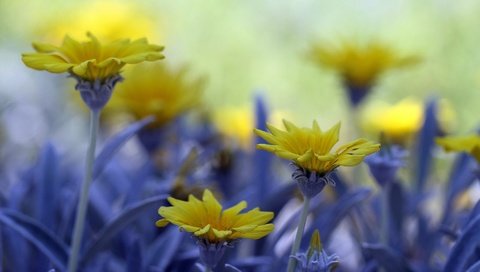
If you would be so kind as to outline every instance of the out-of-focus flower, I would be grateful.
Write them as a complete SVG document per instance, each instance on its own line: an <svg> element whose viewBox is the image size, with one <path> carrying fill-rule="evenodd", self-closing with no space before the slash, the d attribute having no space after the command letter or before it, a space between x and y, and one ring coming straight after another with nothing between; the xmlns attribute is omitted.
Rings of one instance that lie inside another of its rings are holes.
<svg viewBox="0 0 480 272"><path fill-rule="evenodd" d="M156 226L163 227L170 223L177 225L182 230L192 233L197 239L199 246L202 259L206 265L213 268L221 257L226 246L236 239L244 238L253 239L259 239L269 234L274 228L274 224L267 224L275 215L271 212L264 212L256 208L245 213L240 214L241 211L246 208L247 204L244 200L232 207L222 211L222 206L207 188L203 194L202 201L189 194L188 201L184 201L169 197L168 200L172 206L168 207L160 207L158 212L163 218L156 222Z"/></svg>
<svg viewBox="0 0 480 272"><path fill-rule="evenodd" d="M186 79L186 67L176 70L161 63L155 63L153 64L147 64L137 65L127 70L124 74L128 79L117 87L116 93L107 109L122 111L132 115L135 119L139 120L151 115L155 116L155 120L148 128L158 128L196 106L200 103L205 80L199 79L190 81Z"/></svg>
<svg viewBox="0 0 480 272"><path fill-rule="evenodd" d="M313 122L312 128L299 128L289 121L283 120L286 131L283 131L269 124L266 125L270 133L256 129L254 132L268 142L268 144L258 144L257 148L271 152L282 158L290 160L298 167L293 176L298 182L303 193L308 196L313 196L322 190L325 183L332 182L327 175L340 166L353 166L357 165L363 161L364 157L379 150L380 145L365 139L358 139L339 147L334 153L330 152L339 139L340 122L325 132L321 130L317 122Z"/></svg>
<svg viewBox="0 0 480 272"><path fill-rule="evenodd" d="M221 107L214 110L212 116L212 120L215 126L221 134L234 142L245 150L250 150L252 147L253 139L253 135L252 131L255 127L254 126L255 121L253 111L250 106L230 106L228 107ZM277 110L270 113L269 119L272 123L277 124L281 123L281 116L290 115L289 113Z"/></svg>
<svg viewBox="0 0 480 272"><path fill-rule="evenodd" d="M357 105L366 96L383 72L396 68L401 68L410 66L419 62L418 57L413 56L401 57L391 48L381 43L376 42L372 42L363 46L353 42L342 42L339 46L334 47L318 43L313 45L309 56L316 62L321 65L332 69L339 73L347 90L348 90L350 99L353 105Z"/></svg>
<svg viewBox="0 0 480 272"><path fill-rule="evenodd" d="M406 165L404 160L407 155L407 151L398 146L383 145L380 151L366 158L365 161L369 168L372 175L377 183L381 186L395 181L398 169Z"/></svg>
<svg viewBox="0 0 480 272"><path fill-rule="evenodd" d="M232 140L245 150L251 149L253 139L252 130L254 127L254 118L252 108L244 106L246 107L225 107L216 109L213 113L213 121L216 127L221 134Z"/></svg>
<svg viewBox="0 0 480 272"><path fill-rule="evenodd" d="M35 29L35 35L42 33L42 39L53 42L60 42L66 32L73 37L81 37L88 30L96 34L100 39L113 40L128 37L136 38L147 37L158 41L160 33L154 16L148 16L149 10L141 5L141 2L135 1L101 0L103 1L84 1L78 2L71 8L66 8L62 10L62 16L43 16L46 18ZM69 21L64 19L69 17Z"/></svg>
<svg viewBox="0 0 480 272"><path fill-rule="evenodd" d="M291 256L291 258L295 258L298 262L296 271L301 272L330 272L335 271L339 264L339 258L336 254L328 255L323 248L320 238L319 230L315 230L311 238L309 247L306 253L299 253L295 256Z"/></svg>
<svg viewBox="0 0 480 272"><path fill-rule="evenodd" d="M465 152L471 154L480 164L480 135L476 134L471 135L463 136L451 136L449 137L437 138L437 144L441 145L446 151L450 151Z"/></svg>
<svg viewBox="0 0 480 272"><path fill-rule="evenodd" d="M410 142L422 126L424 121L424 104L419 100L410 97L402 100L394 104L385 103L380 101L369 104L362 113L361 118L361 125L365 132L377 136L381 134L389 142L403 146ZM451 130L453 126L455 117L455 113L447 100L440 100L437 115L440 128L443 132Z"/></svg>
<svg viewBox="0 0 480 272"><path fill-rule="evenodd" d="M423 108L423 104L419 101L412 99L405 99L393 105L379 102L366 109L362 116L362 126L366 132L378 135L383 134L389 143L404 144L410 140L420 128L422 125L424 112Z"/></svg>
<svg viewBox="0 0 480 272"><path fill-rule="evenodd" d="M127 64L135 64L147 61L154 61L164 58L162 53L163 47L157 45L149 44L145 38L132 41L125 39L102 44L92 33L86 33L90 40L83 42L76 41L67 35L64 39L63 44L59 47L50 44L38 43L33 43L33 46L37 53L26 53L22 55L23 62L29 67L38 70L45 70L54 73L62 73L67 72L78 81L75 89L79 90L83 100L92 109L99 109L103 108L110 98L114 87L117 82L121 81L120 70Z"/></svg>

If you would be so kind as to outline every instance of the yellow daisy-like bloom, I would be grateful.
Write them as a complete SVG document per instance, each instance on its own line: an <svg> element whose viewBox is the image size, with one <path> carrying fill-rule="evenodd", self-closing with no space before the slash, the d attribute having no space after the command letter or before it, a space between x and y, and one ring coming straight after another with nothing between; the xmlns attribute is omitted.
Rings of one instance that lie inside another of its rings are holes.
<svg viewBox="0 0 480 272"><path fill-rule="evenodd" d="M137 119L142 119L150 115L155 115L155 120L149 127L154 128L160 127L180 115L196 106L200 103L205 80L201 79L190 81L185 79L187 69L183 68L179 70L175 70L161 63L154 64L148 64L138 65L129 69L124 73L128 80L118 86L115 94L107 107L107 109L124 111L132 115Z"/></svg>
<svg viewBox="0 0 480 272"><path fill-rule="evenodd" d="M126 39L117 40L109 43L101 43L92 33L86 33L90 41L80 42L75 40L67 35L63 40L63 44L59 47L50 44L38 43L33 43L33 46L37 53L27 53L22 55L22 59L25 64L31 68L38 70L45 70L54 73L62 73L67 72L82 79L87 81L104 80L119 74L121 69L127 64L134 64L146 61L154 61L164 58L162 52L164 46L149 44L147 40L144 38L133 41Z"/></svg>
<svg viewBox="0 0 480 272"><path fill-rule="evenodd" d="M353 166L357 165L363 161L364 157L379 150L380 144L369 141L365 139L358 139L339 147L335 153L330 152L339 139L340 122L325 132L321 130L317 122L314 120L312 128L299 128L289 121L283 120L286 131L283 131L267 123L267 127L270 133L256 129L255 133L270 144L258 144L257 148L271 152L282 158L291 160L298 166L309 171L318 173L321 175L327 174L340 166Z"/></svg>
<svg viewBox="0 0 480 272"><path fill-rule="evenodd" d="M329 47L318 44L314 45L311 51L310 56L319 64L337 71L343 78L346 84L353 87L366 88L371 87L382 73L390 69L406 67L418 63L419 59L413 56L403 57L398 56L394 50L380 43L372 42L364 46L350 42L344 42L336 48Z"/></svg>
<svg viewBox="0 0 480 272"><path fill-rule="evenodd" d="M158 17L154 17L143 3L139 1L120 1L116 0L88 1L89 0L76 3L69 8L63 8L61 11L64 16L54 16L55 14L45 14L41 24L33 28L33 33L37 36L42 32L42 38L52 42L57 42L61 41L65 33L69 33L73 37L79 37L84 34L86 29L96 34L97 38L110 40L119 39L125 37L139 38L140 37L149 37L157 40L161 37L157 34L162 34L157 25ZM60 11L54 10L57 14ZM64 19L69 17L69 21Z"/></svg>
<svg viewBox="0 0 480 272"><path fill-rule="evenodd" d="M385 103L375 103L373 104L363 112L361 125L365 131L376 135L383 134L387 141L398 144L404 144L410 140L415 135L422 125L424 117L424 106L422 102L414 99L404 99L397 103L392 105Z"/></svg>
<svg viewBox="0 0 480 272"><path fill-rule="evenodd" d="M253 137L251 132L254 127L254 118L252 109L249 107L224 107L216 109L213 113L213 121L215 125L221 134L232 140L237 143L245 150L251 149Z"/></svg>
<svg viewBox="0 0 480 272"><path fill-rule="evenodd" d="M267 224L275 215L271 212L264 212L256 208L245 213L240 214L241 211L246 208L247 204L244 200L232 207L222 211L222 206L207 188L203 194L202 201L190 194L187 202L170 197L167 199L172 206L168 207L160 207L158 213L164 218L157 221L155 226L163 227L170 223L177 225L182 229L211 244L219 244L228 243L233 240L241 238L255 239L259 239L269 234L274 228L274 224Z"/></svg>
<svg viewBox="0 0 480 272"><path fill-rule="evenodd" d="M422 126L424 121L424 115L425 107L423 102L417 99L409 97L392 104L386 103L382 101L377 101L370 104L363 111L361 115L361 126L366 132L376 136L383 135L387 141L393 143L401 145L406 145L411 141ZM448 101L442 99L438 101L438 106L437 115L440 127L444 131L450 131L454 125L455 113Z"/></svg>
<svg viewBox="0 0 480 272"><path fill-rule="evenodd" d="M474 134L475 135L459 136L454 136L448 137L438 138L436 142L443 147L446 151L450 151L465 152L471 154L480 164L480 135Z"/></svg>

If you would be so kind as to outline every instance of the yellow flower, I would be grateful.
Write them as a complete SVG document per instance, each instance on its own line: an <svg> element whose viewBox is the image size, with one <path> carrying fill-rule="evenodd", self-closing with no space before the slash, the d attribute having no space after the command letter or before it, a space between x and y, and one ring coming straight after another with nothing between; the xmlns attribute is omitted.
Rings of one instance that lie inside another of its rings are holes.
<svg viewBox="0 0 480 272"><path fill-rule="evenodd" d="M45 70L54 73L62 73L67 72L84 80L91 81L99 80L103 81L109 78L119 74L121 69L127 64L134 64L146 61L154 61L164 58L161 52L164 47L156 45L149 44L145 38L132 41L128 39L124 39L102 44L92 33L86 33L90 40L83 42L76 41L67 35L64 39L63 44L59 47L53 45L41 43L33 43L33 46L37 53L27 53L22 55L22 59L25 64L31 68L38 70Z"/></svg>
<svg viewBox="0 0 480 272"><path fill-rule="evenodd" d="M476 134L471 135L463 136L455 136L439 138L437 140L437 144L441 145L447 151L452 151L465 152L471 154L480 164L480 135Z"/></svg>
<svg viewBox="0 0 480 272"><path fill-rule="evenodd" d="M154 115L156 119L150 126L152 128L160 127L171 120L199 104L204 84L204 79L198 79L190 82L185 78L187 69L175 70L163 64L156 63L150 64L138 65L129 69L124 73L128 80L118 86L115 93L107 109L120 110L128 113L132 115L137 119L142 119L147 116Z"/></svg>
<svg viewBox="0 0 480 272"><path fill-rule="evenodd" d="M245 150L248 150L252 148L252 142L253 138L251 133L254 126L254 118L252 109L249 107L224 107L216 109L213 113L213 121L216 127L222 135L223 135L237 143Z"/></svg>
<svg viewBox="0 0 480 272"><path fill-rule="evenodd" d="M76 2L71 8L65 8L61 10L62 16L55 16L55 14L46 14L41 24L37 27L33 29L36 36L42 33L42 38L50 42L60 42L65 33L69 33L72 37L79 37L85 33L85 29L95 33L98 38L102 39L113 40L128 37L137 38L146 36L156 40L160 39L158 28L156 25L156 17L148 15L152 15L140 1L123 1L113 0L91 1L86 1ZM55 8L56 13L60 12ZM69 17L69 21L64 19Z"/></svg>
<svg viewBox="0 0 480 272"><path fill-rule="evenodd" d="M412 98L406 98L394 104L390 104L380 101L372 103L362 112L361 119L361 126L366 132L377 136L382 134L388 142L402 145L406 145L413 138L423 125L425 107L422 101ZM455 113L448 101L441 99L438 103L437 115L440 127L444 131L450 131L454 125Z"/></svg>
<svg viewBox="0 0 480 272"><path fill-rule="evenodd" d="M255 133L267 141L270 144L258 144L257 148L271 152L282 158L291 160L298 166L309 171L318 173L321 175L327 174L340 166L354 166L362 162L364 157L379 150L380 145L364 139L357 139L338 148L336 152L332 153L330 152L339 139L340 122L327 131L322 131L316 121L313 122L312 128L299 128L290 122L283 120L286 131L280 130L267 123L267 127L270 133L256 129Z"/></svg>
<svg viewBox="0 0 480 272"><path fill-rule="evenodd" d="M420 60L414 56L402 57L398 56L394 50L380 43L372 42L364 46L350 42L344 42L336 48L329 47L319 44L314 45L310 54L314 61L322 65L337 71L343 78L346 84L352 87L365 88L371 87L382 73L391 69L405 67L416 63Z"/></svg>
<svg viewBox="0 0 480 272"><path fill-rule="evenodd" d="M397 103L392 105L386 103L378 102L371 105L362 115L362 126L366 132L378 135L383 134L389 143L404 144L414 136L422 125L424 117L424 107L422 102L414 99L404 99Z"/></svg>
<svg viewBox="0 0 480 272"><path fill-rule="evenodd" d="M230 208L222 211L222 206L207 188L203 194L202 201L190 194L187 202L170 197L167 199L172 206L168 207L160 207L158 213L164 218L157 221L155 226L163 227L170 223L177 225L183 230L192 233L198 238L213 244L223 244L239 238L259 239L269 234L274 228L274 224L267 224L275 215L271 212L263 212L256 208L245 213L240 214L241 211L246 208L247 204L244 200Z"/></svg>

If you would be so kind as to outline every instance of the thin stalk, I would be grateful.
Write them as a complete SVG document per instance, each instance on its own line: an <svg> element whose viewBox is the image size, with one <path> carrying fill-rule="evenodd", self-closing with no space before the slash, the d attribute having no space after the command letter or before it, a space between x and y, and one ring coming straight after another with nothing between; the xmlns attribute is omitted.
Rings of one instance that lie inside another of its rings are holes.
<svg viewBox="0 0 480 272"><path fill-rule="evenodd" d="M90 117L90 139L86 157L85 172L79 199L76 216L73 234L72 243L68 267L68 272L75 272L77 271L79 255L85 223L89 193L89 188L92 181L93 166L95 157L96 139L99 123L100 110L91 110Z"/></svg>
<svg viewBox="0 0 480 272"><path fill-rule="evenodd" d="M384 187L382 191L381 189L381 202L382 200L381 207L381 242L385 244L387 247L389 240L388 242L389 230L389 197L390 185L387 181Z"/></svg>
<svg viewBox="0 0 480 272"><path fill-rule="evenodd" d="M205 268L205 270L203 271L208 272L213 272L213 269L210 267L206 265Z"/></svg>
<svg viewBox="0 0 480 272"><path fill-rule="evenodd" d="M297 260L295 258L291 258L291 256L295 256L298 251L300 247L301 241L303 234L307 218L309 208L310 204L310 198L305 196L304 197L304 201L301 215L297 230L296 236L292 247L289 259L287 270L287 272L294 272L297 264Z"/></svg>

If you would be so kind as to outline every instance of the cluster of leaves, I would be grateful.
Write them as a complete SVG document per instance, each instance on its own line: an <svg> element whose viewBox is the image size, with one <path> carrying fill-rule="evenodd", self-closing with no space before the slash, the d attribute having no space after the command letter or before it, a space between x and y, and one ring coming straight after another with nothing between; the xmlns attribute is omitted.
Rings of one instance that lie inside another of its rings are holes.
<svg viewBox="0 0 480 272"><path fill-rule="evenodd" d="M170 143L164 132L154 136L163 141L160 147L169 167L161 167L151 154L146 153L139 167L126 167L117 152L130 139L138 134L144 142L150 137L143 130L152 120L148 118L132 124L105 142L96 158L94 169L94 182L90 192L86 231L81 252L80 266L85 271L194 271L202 268L196 264L199 254L193 239L173 226L158 229L154 224L158 217L156 208L167 204L165 200L170 195L180 197L194 192L197 187L215 188L226 207L243 200L247 201L250 207L259 206L261 210L272 211L277 215L289 215L281 222L275 221L276 229L270 236L256 241L240 241L227 251L220 269L228 271L283 271L289 258L290 237L297 225L299 214L290 210L287 205L299 195L295 184L285 175L288 164L272 157L268 152L256 151L252 153L232 149L219 142L218 133L208 124L198 124L193 128L179 119L169 128L175 135L175 143ZM477 271L480 265L477 247L480 243L480 203L469 212L454 212L453 205L456 198L474 182L473 161L466 155L460 155L453 166L446 188L442 220L434 225L429 212L422 208L431 195L428 183L434 148L434 139L438 134L435 100L426 106L426 120L418 138L416 151L412 155L416 166L411 182L397 180L377 192L369 188L358 186L359 182L347 180L338 173L333 173L336 186L330 193L324 192L314 199L310 209L310 215L301 248L304 252L315 229L320 230L324 246L331 244L335 234L352 237L354 248L361 257L356 271L442 271ZM0 195L0 268L6 271L64 271L68 260L69 248L81 178L81 166L68 164L52 143L46 143L35 164L18 174L17 179L4 195ZM256 127L264 130L268 112L261 98L256 100ZM339 270L347 271L349 267L340 265ZM379 231L379 225L389 226L385 230ZM337 228L344 221L348 228Z"/></svg>

